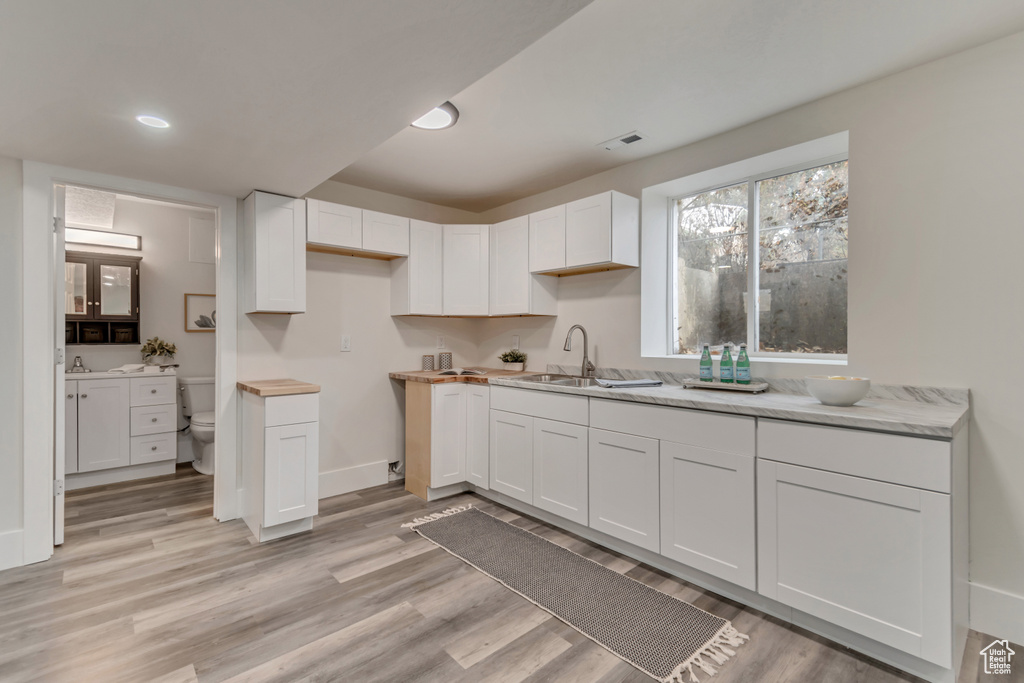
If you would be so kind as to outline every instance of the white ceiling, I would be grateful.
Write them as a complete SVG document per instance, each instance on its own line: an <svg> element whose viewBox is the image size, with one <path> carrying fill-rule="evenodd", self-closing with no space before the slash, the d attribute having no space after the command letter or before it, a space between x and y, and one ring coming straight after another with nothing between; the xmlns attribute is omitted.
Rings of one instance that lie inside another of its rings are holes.
<svg viewBox="0 0 1024 683"><path fill-rule="evenodd" d="M241 197L254 188L301 196L403 128L414 119L483 76L573 14L590 0L174 0L156 3L127 0L3 0L0 9L0 154ZM163 117L173 124L168 130L147 129L133 120L142 112Z"/></svg>
<svg viewBox="0 0 1024 683"><path fill-rule="evenodd" d="M334 177L341 182L477 212L577 180L629 161L694 142L818 98L1024 29L1024 2L1017 0L717 0L596 0L560 26L450 100L462 111L457 126L441 132L405 128ZM594 146L600 142L638 128L650 139L611 152Z"/></svg>

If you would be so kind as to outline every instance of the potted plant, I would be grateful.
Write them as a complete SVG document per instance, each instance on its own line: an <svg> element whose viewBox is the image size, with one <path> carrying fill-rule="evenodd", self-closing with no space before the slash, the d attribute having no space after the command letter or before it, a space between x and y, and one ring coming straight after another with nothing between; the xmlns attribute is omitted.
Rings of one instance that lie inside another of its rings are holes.
<svg viewBox="0 0 1024 683"><path fill-rule="evenodd" d="M173 358L177 351L175 344L162 340L158 337L154 337L147 340L140 350L143 360L146 364L153 365L161 364L166 360L174 359Z"/></svg>
<svg viewBox="0 0 1024 683"><path fill-rule="evenodd" d="M514 371L523 371L527 357L525 353L517 349L511 349L499 355L499 359L503 362L505 370Z"/></svg>

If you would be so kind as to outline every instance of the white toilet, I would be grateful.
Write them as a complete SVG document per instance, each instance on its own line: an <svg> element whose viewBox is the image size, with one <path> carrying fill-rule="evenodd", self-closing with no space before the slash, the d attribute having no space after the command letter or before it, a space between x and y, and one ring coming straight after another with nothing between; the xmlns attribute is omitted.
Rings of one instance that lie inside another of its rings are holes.
<svg viewBox="0 0 1024 683"><path fill-rule="evenodd" d="M189 422L192 439L192 445L194 457L193 466L196 471L208 475L214 474L215 405L215 379L211 377L178 377L182 396L182 413Z"/></svg>

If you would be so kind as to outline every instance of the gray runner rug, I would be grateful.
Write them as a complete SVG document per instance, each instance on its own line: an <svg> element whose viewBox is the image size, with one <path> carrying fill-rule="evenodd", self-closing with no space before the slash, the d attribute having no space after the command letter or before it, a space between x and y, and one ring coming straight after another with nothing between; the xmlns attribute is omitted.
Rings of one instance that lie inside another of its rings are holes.
<svg viewBox="0 0 1024 683"><path fill-rule="evenodd" d="M694 667L710 675L735 652L729 648L741 645L748 637L736 631L730 622L616 572L512 524L508 524L468 505L417 519L404 525L527 599L661 683L698 683Z"/></svg>

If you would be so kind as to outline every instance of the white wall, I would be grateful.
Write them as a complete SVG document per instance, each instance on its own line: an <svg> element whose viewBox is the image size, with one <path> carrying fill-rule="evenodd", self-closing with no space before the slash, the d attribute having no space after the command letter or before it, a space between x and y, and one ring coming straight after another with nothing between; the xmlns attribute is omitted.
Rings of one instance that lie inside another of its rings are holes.
<svg viewBox="0 0 1024 683"><path fill-rule="evenodd" d="M22 527L23 442L22 437L22 351L21 347L22 289L21 243L22 207L22 161L0 156L0 291L5 293L0 299L0 317L4 322L0 326L0 383L3 387L0 397L0 434L5 435L0 441L0 569L20 561L20 548L8 550L3 539L6 532L15 532L9 535L12 539Z"/></svg>
<svg viewBox="0 0 1024 683"><path fill-rule="evenodd" d="M189 218L213 219L212 211L177 205L127 199L119 196L115 204L113 230L142 236L142 251L123 250L74 244L67 244L67 251L84 251L142 256L140 279L141 341L156 336L174 343L178 350L173 362L180 363L178 374L182 376L213 376L215 367L215 335L211 333L186 333L184 329L184 293L216 294L216 273L214 263L197 263L189 261ZM131 363L141 363L140 345L116 346L69 345L66 350L70 366L75 356L81 356L86 367L96 372Z"/></svg>
<svg viewBox="0 0 1024 683"><path fill-rule="evenodd" d="M613 188L639 197L641 188L844 130L850 130L850 220L849 371L883 382L971 388L973 405L971 444L971 581L1019 596L1014 609L1024 605L1024 436L1019 389L1024 382L1024 364L1016 360L1018 343L1024 335L1024 285L1017 274L1024 247L1024 226L1015 203L1019 193L1024 134L1020 119L1024 104L1024 34L1017 35L816 101L711 139L630 164L482 214L481 222L493 222ZM562 352L565 331L574 322L585 325L598 349L596 363L606 366L697 371L697 362L640 358L639 325L640 277L636 270L561 278L558 320L554 324L525 318L482 322L480 357L489 358L508 345L510 334L519 333L533 369L551 362L579 362L580 351ZM799 377L814 371L812 365L762 365L754 374Z"/></svg>

